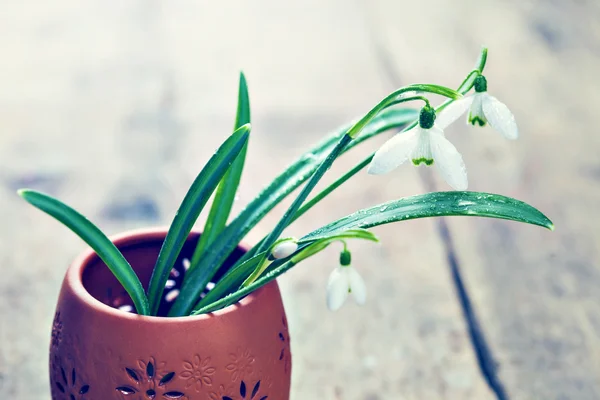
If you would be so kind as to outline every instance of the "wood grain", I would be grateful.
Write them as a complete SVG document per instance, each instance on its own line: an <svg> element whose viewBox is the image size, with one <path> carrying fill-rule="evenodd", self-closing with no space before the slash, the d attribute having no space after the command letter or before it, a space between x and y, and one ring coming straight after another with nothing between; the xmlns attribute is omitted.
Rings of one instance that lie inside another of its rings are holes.
<svg viewBox="0 0 600 400"><path fill-rule="evenodd" d="M131 2L113 3L64 0L47 5L26 1L5 6L0 16L0 46L3 50L0 79L0 178L2 182L0 216L2 221L0 301L0 398L48 399L47 346L56 297L67 263L84 247L73 234L17 199L14 190L26 186L46 190L73 205L110 233L147 225L168 224L191 179L233 126L238 71L244 69L250 86L254 126L247 164L235 210L248 202L272 176L328 131L369 109L391 89L380 69L360 3L341 1L317 2L235 1L221 7L205 2ZM293 399L491 399L477 367L444 260L444 253L431 221L417 221L377 230L384 246L355 245L355 265L364 274L370 292L368 305L361 309L350 303L336 315L325 310L325 282L339 255L333 250L297 268L281 279L289 316L294 357ZM424 191L415 171L405 169L392 176L374 179L362 174L288 230L295 236L352 211L396 197ZM341 159L326 177L333 178L377 147L375 142ZM280 207L246 239L251 243L262 237L284 209Z"/></svg>
<svg viewBox="0 0 600 400"><path fill-rule="evenodd" d="M600 191L598 169L599 136L595 132L600 84L598 77L600 34L597 23L600 13L599 3L590 1L574 2L459 2L450 7L447 2L411 3L396 7L382 0L370 12L376 39L389 57L390 70L404 83L435 79L445 84L457 83L470 67L480 45L486 44L490 49L486 73L491 93L506 103L515 114L521 133L519 142L507 142L490 128L482 129L468 128L460 123L448 131L448 136L462 153L469 172L470 190L497 192L527 201L547 213L556 222L556 232L552 233L535 228L507 222L450 218L449 224L459 263L498 368L496 372L510 399L597 399L600 395L600 305L600 260L598 227ZM393 15L420 16L406 19L399 25ZM435 176L439 190L447 188ZM409 32L419 32L409 41Z"/></svg>

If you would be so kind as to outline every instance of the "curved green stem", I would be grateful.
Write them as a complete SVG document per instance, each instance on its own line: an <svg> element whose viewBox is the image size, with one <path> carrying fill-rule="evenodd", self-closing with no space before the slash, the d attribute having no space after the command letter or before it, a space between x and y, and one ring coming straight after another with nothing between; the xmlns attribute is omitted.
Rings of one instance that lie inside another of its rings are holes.
<svg viewBox="0 0 600 400"><path fill-rule="evenodd" d="M409 92L426 92L441 95L453 99L458 99L462 97L461 94L452 89L437 85L421 84L414 84L396 90L387 96L374 107L362 118L349 129L346 134L352 138L355 138L362 129L381 111L403 100L411 99L418 96L409 96L402 98L402 94Z"/></svg>

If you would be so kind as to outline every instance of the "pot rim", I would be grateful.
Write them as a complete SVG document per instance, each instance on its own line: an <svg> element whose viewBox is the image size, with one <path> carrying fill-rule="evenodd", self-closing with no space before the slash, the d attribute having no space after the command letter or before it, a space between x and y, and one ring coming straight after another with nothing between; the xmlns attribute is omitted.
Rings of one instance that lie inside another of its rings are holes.
<svg viewBox="0 0 600 400"><path fill-rule="evenodd" d="M246 307L253 302L267 289L270 284L264 286L249 294L234 304L210 313L194 316L172 317L146 316L119 310L104 304L89 293L84 286L82 280L83 272L93 258L98 257L97 253L89 247L77 256L68 268L65 280L77 297L94 311L118 318L140 322L163 323L163 324L179 322L194 322L212 319L239 311ZM164 240L169 228L161 227L144 228L125 231L114 235L110 235L109 239L118 247L125 245L133 245L150 240ZM199 230L193 229L190 233L201 234Z"/></svg>

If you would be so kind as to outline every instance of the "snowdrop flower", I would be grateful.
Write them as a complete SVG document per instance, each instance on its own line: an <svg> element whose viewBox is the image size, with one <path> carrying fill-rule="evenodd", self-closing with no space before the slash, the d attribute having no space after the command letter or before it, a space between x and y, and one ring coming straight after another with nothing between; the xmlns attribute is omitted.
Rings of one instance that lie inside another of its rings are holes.
<svg viewBox="0 0 600 400"><path fill-rule="evenodd" d="M340 266L335 269L330 275L327 286L327 306L332 311L336 311L343 305L347 298L349 293L353 295L355 302L360 305L364 305L366 301L366 286L363 279L360 275L350 264L350 253L344 249L340 257Z"/></svg>
<svg viewBox="0 0 600 400"><path fill-rule="evenodd" d="M281 242L275 246L272 252L272 257L275 259L280 259L288 257L294 253L295 253L298 248L297 240L293 239L289 239Z"/></svg>
<svg viewBox="0 0 600 400"><path fill-rule="evenodd" d="M489 121L490 126L499 132L508 139L514 140L518 138L518 130L514 116L510 111L507 106L494 97L488 94L487 89L487 81L484 76L480 75L476 77L474 82L475 94L454 102L447 106L440 114L440 118L444 118L448 124L453 122L469 109L467 121L473 125L477 124L483 128Z"/></svg>
<svg viewBox="0 0 600 400"><path fill-rule="evenodd" d="M422 163L428 166L436 164L440 173L446 182L456 190L466 190L468 186L467 173L462 157L455 147L444 136L443 129L451 123L447 118L436 122L435 110L427 105L421 109L418 126L406 132L396 135L390 139L376 152L368 169L368 173L376 175L388 173L402 164L410 158L416 167Z"/></svg>

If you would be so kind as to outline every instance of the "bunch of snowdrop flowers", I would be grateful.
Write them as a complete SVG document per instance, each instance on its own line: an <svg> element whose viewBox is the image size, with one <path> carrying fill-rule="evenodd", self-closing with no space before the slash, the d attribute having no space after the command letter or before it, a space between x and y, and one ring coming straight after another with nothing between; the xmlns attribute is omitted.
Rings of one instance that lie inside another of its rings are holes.
<svg viewBox="0 0 600 400"><path fill-rule="evenodd" d="M406 132L398 134L391 138L376 152L368 169L369 174L377 175L388 173L410 159L415 166L422 164L429 166L436 164L440 173L446 182L455 190L466 190L468 186L467 172L462 157L453 144L445 138L444 129L454 122L469 110L467 122L482 127L488 123L505 137L509 139L516 139L518 135L518 129L513 115L506 105L487 93L487 80L483 75L479 75L475 78L474 85L475 93L449 104L437 115L436 111L427 103L421 110L418 125Z"/></svg>
<svg viewBox="0 0 600 400"><path fill-rule="evenodd" d="M426 104L420 111L418 123L414 128L397 134L386 142L374 155L368 169L369 174L378 175L390 172L410 159L415 166L423 165L430 166L435 164L444 180L455 190L466 190L468 186L467 171L462 157L456 148L444 135L444 130L468 111L467 124L483 127L488 124L508 139L518 139L518 129L513 115L506 105L487 92L487 79L479 73L474 80L473 86L475 93L452 102L444 107L438 113L426 100ZM327 306L331 311L339 310L351 293L357 304L362 305L366 302L366 285L358 271L351 266L351 254L343 240L344 249L340 256L340 265L331 272L327 285ZM282 259L290 256L299 248L295 240L287 240L274 247L272 254L273 259Z"/></svg>

